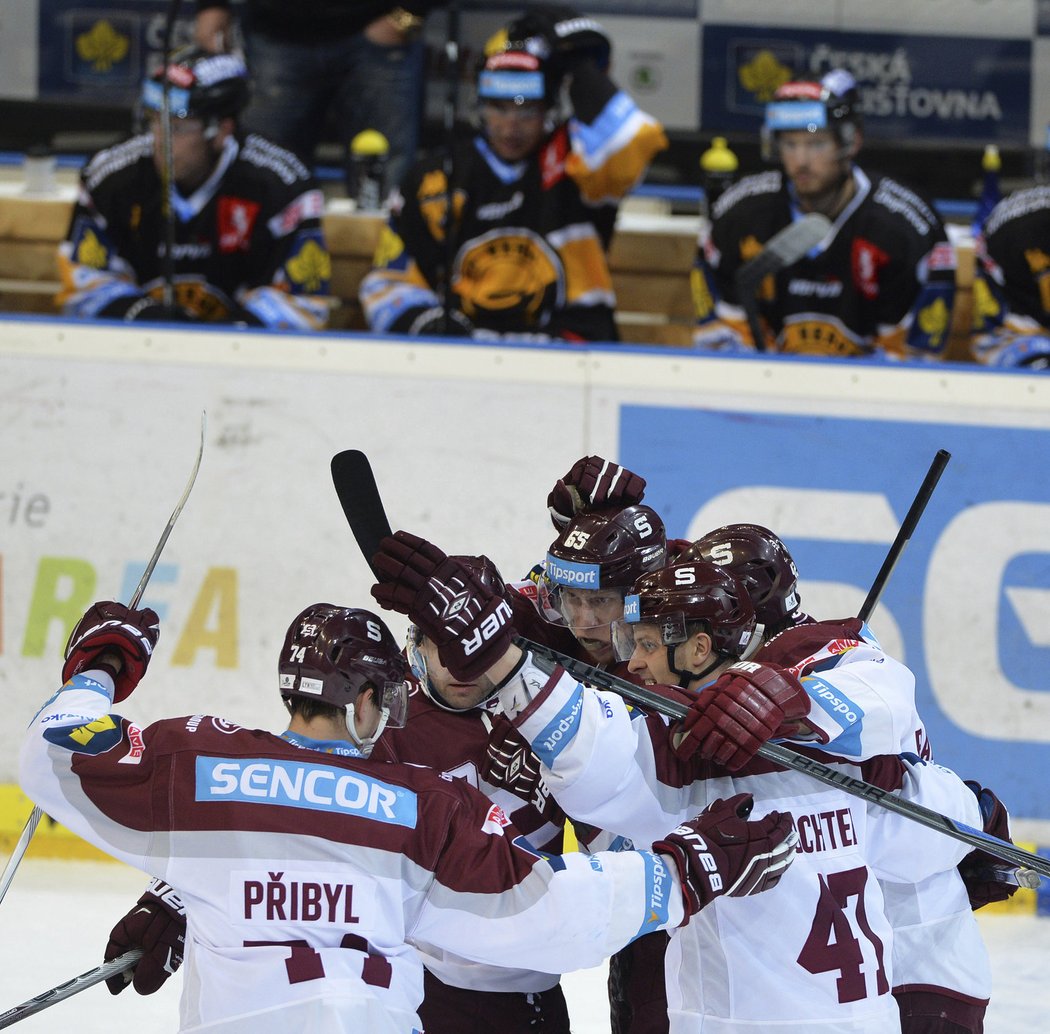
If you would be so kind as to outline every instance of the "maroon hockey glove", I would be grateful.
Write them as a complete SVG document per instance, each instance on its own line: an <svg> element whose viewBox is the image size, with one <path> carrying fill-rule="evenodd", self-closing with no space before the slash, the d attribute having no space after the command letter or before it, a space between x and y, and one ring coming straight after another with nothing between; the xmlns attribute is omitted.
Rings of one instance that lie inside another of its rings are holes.
<svg viewBox="0 0 1050 1034"><path fill-rule="evenodd" d="M679 826L659 842L653 844L652 850L668 856L673 860L682 881L687 921L719 895L742 896L760 893L775 886L794 858L798 838L790 815L774 811L756 821L746 821L753 807L753 797L749 794L739 794L727 800L718 799L694 819Z"/></svg>
<svg viewBox="0 0 1050 1034"><path fill-rule="evenodd" d="M972 910L976 910L988 904L1009 899L1019 889L1015 884L997 881L991 874L997 871L1007 871L1017 868L983 851L975 850L963 858L958 867L967 890ZM984 832L1011 843L1007 809L990 789L981 787L975 780L965 780L966 784L977 796L981 811Z"/></svg>
<svg viewBox="0 0 1050 1034"><path fill-rule="evenodd" d="M155 878L131 911L118 922L111 932L105 951L105 962L117 958L133 948L142 948L143 954L132 970L119 973L105 981L111 995L119 994L131 982L138 994L147 995L156 992L183 963L186 924L185 909L180 898L166 882Z"/></svg>
<svg viewBox="0 0 1050 1034"><path fill-rule="evenodd" d="M546 819L557 807L541 774L540 763L529 744L506 718L500 716L495 719L481 771L481 777L488 784L508 791L516 797L529 803Z"/></svg>
<svg viewBox="0 0 1050 1034"><path fill-rule="evenodd" d="M407 532L399 531L382 539L372 563L380 581L371 588L372 595L382 607L407 615L437 647L441 663L458 679L473 681L482 675L500 659L511 645L515 632L511 607L505 598L483 585L472 569L456 559L448 556L433 544Z"/></svg>
<svg viewBox="0 0 1050 1034"><path fill-rule="evenodd" d="M100 666L112 675L115 687L115 702L119 702L131 694L145 673L160 633L158 616L152 609L132 610L118 602L97 602L90 607L71 632L65 651L65 664L62 671L63 682L68 681L73 675L98 665L97 658L107 652L119 653L123 663L118 673L116 666L103 661Z"/></svg>
<svg viewBox="0 0 1050 1034"><path fill-rule="evenodd" d="M721 765L731 771L738 771L754 757L760 746L771 739L792 733L792 724L809 714L810 698L797 678L788 670L778 666L738 661L722 673L712 686L697 698L679 730L674 734L675 753L684 761L696 755Z"/></svg>
<svg viewBox="0 0 1050 1034"><path fill-rule="evenodd" d="M579 459L564 477L558 480L548 497L548 507L555 529L562 530L577 513L586 508L610 505L633 506L642 500L646 484L645 479L617 464L606 460L599 456L589 456Z"/></svg>

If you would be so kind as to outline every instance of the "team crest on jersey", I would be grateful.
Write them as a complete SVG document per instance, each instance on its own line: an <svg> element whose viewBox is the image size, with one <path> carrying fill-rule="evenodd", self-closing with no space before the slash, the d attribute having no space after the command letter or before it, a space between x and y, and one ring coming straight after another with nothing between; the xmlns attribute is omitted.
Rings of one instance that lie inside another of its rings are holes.
<svg viewBox="0 0 1050 1034"><path fill-rule="evenodd" d="M260 208L259 203L235 197L222 196L218 198L217 216L219 253L226 254L248 250L251 236Z"/></svg>
<svg viewBox="0 0 1050 1034"><path fill-rule="evenodd" d="M858 236L852 243L851 260L853 279L859 291L868 300L875 300L879 294L879 277L881 270L891 261L888 253L871 242Z"/></svg>
<svg viewBox="0 0 1050 1034"><path fill-rule="evenodd" d="M495 330L542 326L546 314L561 303L564 295L564 271L555 252L540 235L529 229L508 227L492 231L474 239L464 246L455 285L464 313L475 322Z"/></svg>

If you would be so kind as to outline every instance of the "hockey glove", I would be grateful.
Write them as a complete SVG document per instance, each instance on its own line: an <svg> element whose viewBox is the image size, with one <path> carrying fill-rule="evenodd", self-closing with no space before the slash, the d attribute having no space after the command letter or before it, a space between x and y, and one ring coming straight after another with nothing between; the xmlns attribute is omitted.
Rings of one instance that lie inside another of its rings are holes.
<svg viewBox="0 0 1050 1034"><path fill-rule="evenodd" d="M499 717L494 721L481 771L481 778L490 785L508 791L516 797L531 804L545 820L557 807L541 774L540 764L530 745L507 719Z"/></svg>
<svg viewBox="0 0 1050 1034"><path fill-rule="evenodd" d="M555 40L555 51L563 63L566 70L570 72L583 61L591 61L601 71L606 72L610 66L612 43L606 31L597 21L564 4L538 4L530 8L530 13L543 15L550 19Z"/></svg>
<svg viewBox="0 0 1050 1034"><path fill-rule="evenodd" d="M679 826L663 839L653 844L652 849L671 858L681 878L685 900L687 920L720 895L743 896L760 893L775 886L794 858L798 837L790 815L774 811L756 821L746 821L753 807L753 797L749 794L739 794L727 800L718 799L694 819Z"/></svg>
<svg viewBox="0 0 1050 1034"><path fill-rule="evenodd" d="M442 664L458 679L474 681L501 659L511 645L515 633L511 607L504 597L487 588L470 568L456 559L449 557L433 544L403 530L382 539L372 564L380 581L371 588L372 595L382 607L407 615L436 646Z"/></svg>
<svg viewBox="0 0 1050 1034"><path fill-rule="evenodd" d="M105 951L105 962L118 957L134 948L142 948L143 954L132 970L126 970L107 979L106 984L111 994L117 995L132 982L138 994L147 995L156 992L183 963L186 923L184 904L172 888L162 880L154 878L145 892L129 913L120 920L112 930Z"/></svg>
<svg viewBox="0 0 1050 1034"><path fill-rule="evenodd" d="M587 508L608 505L630 506L642 501L646 484L645 479L617 464L597 456L586 456L577 461L566 475L557 481L547 500L550 516L556 529L563 530L577 513Z"/></svg>
<svg viewBox="0 0 1050 1034"><path fill-rule="evenodd" d="M788 735L795 731L793 724L809 714L810 698L797 678L788 670L778 666L739 661L725 670L710 688L697 697L673 740L675 753L684 761L696 755L721 765L734 772L742 768L753 758L760 747L771 739Z"/></svg>
<svg viewBox="0 0 1050 1034"><path fill-rule="evenodd" d="M972 910L976 910L988 904L1009 899L1019 889L1016 885L995 880L991 873L1016 868L980 850L975 850L962 859L958 867L969 897ZM977 797L981 811L984 832L1001 839L1012 843L1009 828L1009 816L1006 808L994 793L973 780L965 780L966 784Z"/></svg>
<svg viewBox="0 0 1050 1034"><path fill-rule="evenodd" d="M120 603L104 601L92 604L71 632L65 651L65 664L62 671L63 683L82 670L100 667L113 677L115 689L114 701L119 702L131 694L145 673L160 633L157 613L151 609L132 610ZM119 671L104 659L98 660L101 655L116 652L123 661Z"/></svg>

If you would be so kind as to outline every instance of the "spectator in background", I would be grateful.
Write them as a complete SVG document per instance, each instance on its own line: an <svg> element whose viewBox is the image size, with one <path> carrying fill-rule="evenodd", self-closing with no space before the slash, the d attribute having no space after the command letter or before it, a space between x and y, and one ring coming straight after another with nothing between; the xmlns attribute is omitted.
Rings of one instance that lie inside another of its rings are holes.
<svg viewBox="0 0 1050 1034"><path fill-rule="evenodd" d="M757 302L767 339L757 345L764 350L832 356L941 357L947 345L954 295L955 255L939 216L917 193L889 177L866 172L854 163L863 141L859 100L854 80L846 71L834 70L817 82L795 81L780 87L767 107L763 136L763 153L782 168L745 177L721 196L713 208L711 230L703 230L692 280L697 322L694 343L717 350L755 348L744 307L755 300L739 298L734 284L737 270L760 252L773 235L811 211L821 213L833 222L830 232L804 258L762 281Z"/></svg>
<svg viewBox="0 0 1050 1034"><path fill-rule="evenodd" d="M245 0L242 23L246 52L256 89L244 119L246 126L296 153L307 165L311 163L329 111L334 108L336 131L344 144L365 128L382 132L391 146L386 173L388 187L398 184L416 157L421 122L424 48L420 37L425 13L440 4L435 0L408 0L399 6L380 0ZM233 42L231 0L198 0L194 36L201 47L216 52L231 48Z"/></svg>
<svg viewBox="0 0 1050 1034"><path fill-rule="evenodd" d="M978 262L974 286L974 353L978 360L989 365L1004 367L1024 367L1031 370L1050 368L1050 186L1042 184L1014 192L995 207L986 220L977 243Z"/></svg>
<svg viewBox="0 0 1050 1034"><path fill-rule="evenodd" d="M380 240L372 272L363 280L360 296L370 328L381 332L588 341L616 341L615 298L605 253L613 231L619 202L644 173L653 156L668 145L661 126L608 78L611 43L599 24L560 4L534 7L488 41L478 79L480 131L455 145L451 161L452 191L455 198L450 242L446 236L449 161L438 158L418 163L395 196L390 229ZM564 80L574 111L567 120L558 116Z"/></svg>
<svg viewBox="0 0 1050 1034"><path fill-rule="evenodd" d="M330 261L322 233L323 196L304 165L291 153L256 135L241 136L237 118L249 95L249 81L243 61L235 55L211 55L191 46L173 54L168 73L173 184L171 194L172 244L170 266L166 260L169 228L164 203L166 170L161 119L164 69L145 81L142 102L149 119L149 131L96 154L82 171L79 194L66 240L60 245L59 264L63 287L58 299L66 315L134 320L185 320L258 325L274 328L321 329L327 323Z"/></svg>

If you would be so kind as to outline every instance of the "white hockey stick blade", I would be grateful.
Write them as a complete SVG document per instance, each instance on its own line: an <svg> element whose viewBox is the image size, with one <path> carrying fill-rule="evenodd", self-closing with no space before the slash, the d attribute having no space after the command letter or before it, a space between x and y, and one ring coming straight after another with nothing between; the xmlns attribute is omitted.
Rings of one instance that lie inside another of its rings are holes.
<svg viewBox="0 0 1050 1034"><path fill-rule="evenodd" d="M767 241L761 252L739 269L736 275L736 284L741 297L753 295L764 277L796 262L824 238L831 228L831 223L826 217L818 213L809 213L785 227Z"/></svg>
<svg viewBox="0 0 1050 1034"><path fill-rule="evenodd" d="M148 583L175 523L179 517L193 487L199 470L203 454L206 424L206 412L202 411L201 418L200 443L194 466L182 495L170 517L128 605L132 610L137 606ZM39 808L34 806L17 844L8 861L0 880L0 904L2 902L40 821L43 814Z"/></svg>
<svg viewBox="0 0 1050 1034"><path fill-rule="evenodd" d="M32 1015L134 966L143 953L142 949L135 948L112 960L41 993L34 997L0 1014L0 1029L8 1027Z"/></svg>

